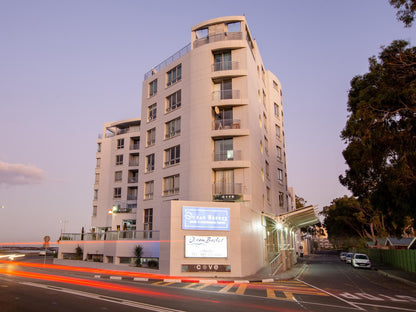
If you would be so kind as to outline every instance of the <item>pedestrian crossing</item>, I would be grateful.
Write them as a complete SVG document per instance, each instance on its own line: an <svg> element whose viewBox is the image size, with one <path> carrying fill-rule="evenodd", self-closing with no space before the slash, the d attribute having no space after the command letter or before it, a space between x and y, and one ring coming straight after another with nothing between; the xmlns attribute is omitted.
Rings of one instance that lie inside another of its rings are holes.
<svg viewBox="0 0 416 312"><path fill-rule="evenodd" d="M195 290L202 291L200 290L210 291L227 294L246 295L265 297L272 299L281 300L296 301L296 298L307 296L328 296L328 294L303 283L300 281L278 281L266 283L219 283L215 284L211 283L182 283L162 281L158 281L149 283L155 286L174 287Z"/></svg>

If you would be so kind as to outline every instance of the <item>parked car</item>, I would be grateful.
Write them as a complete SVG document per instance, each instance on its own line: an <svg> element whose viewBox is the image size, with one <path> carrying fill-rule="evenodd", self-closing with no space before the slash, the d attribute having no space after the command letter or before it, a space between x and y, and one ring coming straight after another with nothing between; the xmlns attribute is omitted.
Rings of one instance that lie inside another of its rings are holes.
<svg viewBox="0 0 416 312"><path fill-rule="evenodd" d="M360 268L358 267L367 268L371 268L371 262L367 255L365 254L355 253L352 258L351 263L354 268Z"/></svg>
<svg viewBox="0 0 416 312"><path fill-rule="evenodd" d="M347 252L341 252L340 255L340 259L341 261L345 261L346 259Z"/></svg>
<svg viewBox="0 0 416 312"><path fill-rule="evenodd" d="M347 253L346 258L346 260L345 260L347 264L351 264L352 262L352 258L354 254L355 253Z"/></svg>

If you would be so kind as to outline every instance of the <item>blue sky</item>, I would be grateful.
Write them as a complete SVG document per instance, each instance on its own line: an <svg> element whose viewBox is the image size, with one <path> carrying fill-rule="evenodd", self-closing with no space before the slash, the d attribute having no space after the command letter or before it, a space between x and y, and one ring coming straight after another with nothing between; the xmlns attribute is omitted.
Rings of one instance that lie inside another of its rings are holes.
<svg viewBox="0 0 416 312"><path fill-rule="evenodd" d="M57 239L61 230L68 232L80 232L82 226L89 228L91 219L96 145L97 134L101 132L103 123L140 116L141 88L144 73L189 43L191 27L205 20L222 16L245 14L251 31L258 44L265 66L279 78L283 88L288 174L289 184L310 204L317 204L321 209L335 198L349 193L338 181L338 176L344 172L343 145L339 137L347 117L346 105L349 82L354 76L368 71L368 58L381 52L379 47L388 45L395 39L410 40L413 45L416 41L415 28L406 29L395 17L396 12L386 0L314 1L179 1L114 1L102 0L42 1L0 0L0 125L0 208L0 242L22 242L43 241L44 235L50 235L53 241Z"/></svg>

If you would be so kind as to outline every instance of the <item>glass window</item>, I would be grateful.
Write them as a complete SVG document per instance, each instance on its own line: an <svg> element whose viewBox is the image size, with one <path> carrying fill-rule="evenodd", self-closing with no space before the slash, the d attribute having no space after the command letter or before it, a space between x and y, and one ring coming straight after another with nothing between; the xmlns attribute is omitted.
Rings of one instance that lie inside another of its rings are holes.
<svg viewBox="0 0 416 312"><path fill-rule="evenodd" d="M143 226L144 231L149 231L153 230L153 225L152 227L153 221L153 208L147 208L149 209L144 209L144 215L143 222L144 228Z"/></svg>
<svg viewBox="0 0 416 312"><path fill-rule="evenodd" d="M114 176L114 180L117 182L122 181L122 171L116 171Z"/></svg>
<svg viewBox="0 0 416 312"><path fill-rule="evenodd" d="M176 136L180 134L181 132L181 119L180 117L166 123L165 126L165 139L168 139Z"/></svg>
<svg viewBox="0 0 416 312"><path fill-rule="evenodd" d="M118 139L117 142L117 149L121 149L124 148L124 138L122 139Z"/></svg>
<svg viewBox="0 0 416 312"><path fill-rule="evenodd" d="M152 121L152 120L156 119L157 108L157 104L156 103L151 105L148 108L148 122Z"/></svg>
<svg viewBox="0 0 416 312"><path fill-rule="evenodd" d="M100 175L101 174L97 173L95 175L95 184L98 184L99 183L99 179Z"/></svg>
<svg viewBox="0 0 416 312"><path fill-rule="evenodd" d="M164 154L165 160L164 165L166 166L170 166L175 164L180 163L180 145L179 145L172 147L165 150L165 156Z"/></svg>
<svg viewBox="0 0 416 312"><path fill-rule="evenodd" d="M276 135L277 138L280 138L281 136L281 130L280 125L279 127L276 123L275 127Z"/></svg>
<svg viewBox="0 0 416 312"><path fill-rule="evenodd" d="M283 182L283 173L282 169L278 169L278 180L281 182Z"/></svg>
<svg viewBox="0 0 416 312"><path fill-rule="evenodd" d="M279 192L279 207L283 207L284 205L284 194L281 192Z"/></svg>
<svg viewBox="0 0 416 312"><path fill-rule="evenodd" d="M167 86L169 86L181 80L181 64L180 64L171 70L167 72Z"/></svg>
<svg viewBox="0 0 416 312"><path fill-rule="evenodd" d="M98 191L96 188L94 191L94 200L97 200L98 198Z"/></svg>
<svg viewBox="0 0 416 312"><path fill-rule="evenodd" d="M196 39L200 39L204 38L208 36L208 28L201 28L203 29L196 30Z"/></svg>
<svg viewBox="0 0 416 312"><path fill-rule="evenodd" d="M234 138L225 138L223 139L218 139L214 140L214 161L234 160L233 139Z"/></svg>
<svg viewBox="0 0 416 312"><path fill-rule="evenodd" d="M149 97L151 97L157 94L157 79L153 80L153 81L149 83Z"/></svg>
<svg viewBox="0 0 416 312"><path fill-rule="evenodd" d="M154 181L147 181L149 182L145 182L144 199L153 199L154 189Z"/></svg>
<svg viewBox="0 0 416 312"><path fill-rule="evenodd" d="M121 188L114 188L113 198L121 198Z"/></svg>
<svg viewBox="0 0 416 312"><path fill-rule="evenodd" d="M178 194L179 192L179 174L163 178L163 194L164 196Z"/></svg>
<svg viewBox="0 0 416 312"><path fill-rule="evenodd" d="M269 178L270 171L269 173L270 170L269 169L269 164L266 160L265 163L265 165L266 177Z"/></svg>
<svg viewBox="0 0 416 312"><path fill-rule="evenodd" d="M230 70L234 68L232 68L231 51L227 50L225 51L214 52L214 63L213 70L215 71Z"/></svg>
<svg viewBox="0 0 416 312"><path fill-rule="evenodd" d="M242 23L238 22L227 23L227 28L228 32L240 32L241 30L241 24Z"/></svg>
<svg viewBox="0 0 416 312"><path fill-rule="evenodd" d="M101 162L101 158L96 158L96 168L100 168Z"/></svg>
<svg viewBox="0 0 416 312"><path fill-rule="evenodd" d="M101 152L101 143L97 143L97 152Z"/></svg>
<svg viewBox="0 0 416 312"><path fill-rule="evenodd" d="M146 165L145 172L150 172L154 171L155 167L155 154L151 154L147 156L146 157Z"/></svg>
<svg viewBox="0 0 416 312"><path fill-rule="evenodd" d="M279 107L277 103L274 103L274 113L276 117L279 117Z"/></svg>
<svg viewBox="0 0 416 312"><path fill-rule="evenodd" d="M123 163L123 155L116 155L116 163L114 164L118 165L122 165Z"/></svg>
<svg viewBox="0 0 416 312"><path fill-rule="evenodd" d="M146 134L146 146L151 146L155 144L155 138L156 132L156 128L151 128L153 129L148 130Z"/></svg>
<svg viewBox="0 0 416 312"><path fill-rule="evenodd" d="M232 99L233 97L232 83L232 79L224 79L214 84L214 99L217 100Z"/></svg>
<svg viewBox="0 0 416 312"><path fill-rule="evenodd" d="M216 107L215 110L215 130L219 130L223 129L232 128L233 124L234 124L233 115L233 109L231 108L220 108ZM239 123L239 120L235 122Z"/></svg>
<svg viewBox="0 0 416 312"><path fill-rule="evenodd" d="M281 160L282 156L282 154L281 147L277 146L276 145L277 151L277 159L280 160Z"/></svg>
<svg viewBox="0 0 416 312"><path fill-rule="evenodd" d="M181 107L181 90L179 90L166 98L166 112L169 112L178 108Z"/></svg>

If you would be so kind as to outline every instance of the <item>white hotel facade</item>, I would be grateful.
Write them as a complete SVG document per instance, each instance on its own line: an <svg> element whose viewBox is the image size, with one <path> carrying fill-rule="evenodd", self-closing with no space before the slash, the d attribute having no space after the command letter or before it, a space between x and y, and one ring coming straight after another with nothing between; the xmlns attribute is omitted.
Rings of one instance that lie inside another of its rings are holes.
<svg viewBox="0 0 416 312"><path fill-rule="evenodd" d="M93 213L90 234L63 234L57 262L69 261L78 245L83 249L83 262L101 262L105 265L131 264L134 257L134 248L138 245L143 246L142 267L136 270L172 275L224 276L243 277L267 269L272 273L289 267L296 261L295 253L300 244L295 238L296 229L317 222L313 207L294 211L294 195L287 184L287 178L282 90L278 78L264 67L257 45L250 32L244 16L232 16L208 20L193 27L191 31L191 43L147 73L143 82L141 117L104 124L103 132L98 141L96 176L94 187ZM145 267L158 262L157 270Z"/></svg>

